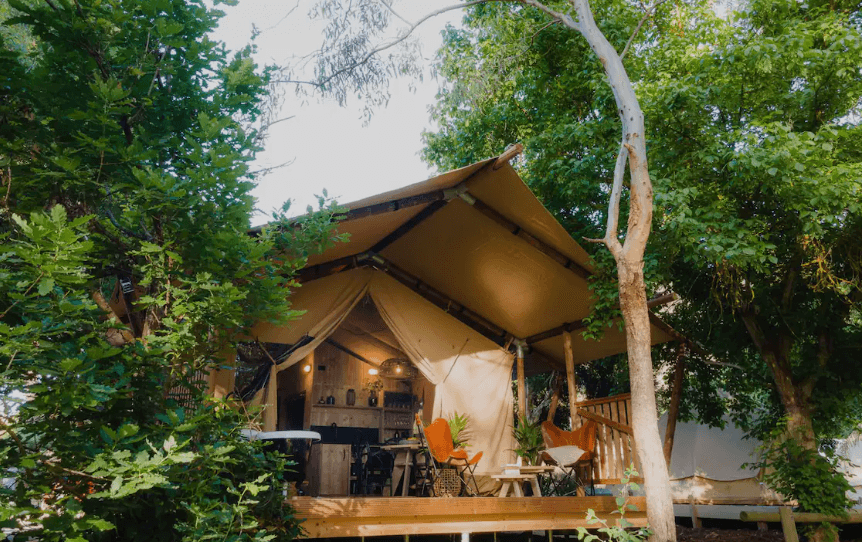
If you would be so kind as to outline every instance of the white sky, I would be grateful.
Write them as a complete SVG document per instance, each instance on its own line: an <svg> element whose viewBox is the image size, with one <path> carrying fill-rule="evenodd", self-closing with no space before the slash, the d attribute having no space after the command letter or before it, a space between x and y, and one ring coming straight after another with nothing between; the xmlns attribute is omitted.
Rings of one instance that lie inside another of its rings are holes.
<svg viewBox="0 0 862 542"><path fill-rule="evenodd" d="M275 171L262 179L255 190L259 209L268 213L255 216L254 225L267 222L270 209L279 207L287 199L293 199L292 214L301 214L310 203L316 205L315 194L321 194L324 188L342 204L426 179L436 174L420 160L421 130L433 128L427 108L435 101L438 81L426 76L423 82L401 78L390 82L391 98L387 106L378 109L367 126L363 126L362 103L354 98L344 107L340 107L332 100L321 101L314 97L307 101L295 95L293 87L288 88L280 117L296 116L272 126L265 147L251 169L260 169L293 160L291 165ZM235 7L218 6L228 14L222 20L215 38L225 41L230 49L237 50L249 42L253 23L263 33L256 39L258 64L288 65L295 57L306 55L321 45L322 22L309 20L308 14L314 0L244 0ZM417 30L426 64L430 63L442 41L440 33L447 22L455 23L461 19L461 11L453 11L427 21ZM399 14L412 21L429 12L449 4L441 1L409 0L393 4Z"/></svg>

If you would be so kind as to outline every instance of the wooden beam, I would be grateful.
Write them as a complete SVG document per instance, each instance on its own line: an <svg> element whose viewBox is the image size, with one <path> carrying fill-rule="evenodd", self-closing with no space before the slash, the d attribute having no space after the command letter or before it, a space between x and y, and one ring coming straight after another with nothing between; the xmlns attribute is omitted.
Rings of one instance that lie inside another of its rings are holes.
<svg viewBox="0 0 862 542"><path fill-rule="evenodd" d="M296 278L299 282L307 282L322 278L345 271L356 268L361 266L364 253L360 253L340 258L327 262L312 266L308 266L304 268L297 273Z"/></svg>
<svg viewBox="0 0 862 542"><path fill-rule="evenodd" d="M593 406L602 404L613 403L623 401L628 401L631 397L631 393L625 393L612 396L588 400L579 402L574 406L580 407Z"/></svg>
<svg viewBox="0 0 862 542"><path fill-rule="evenodd" d="M376 253L380 252L415 228L445 206L449 202L446 200L439 200L432 203L409 220L405 222L371 248L370 252Z"/></svg>
<svg viewBox="0 0 862 542"><path fill-rule="evenodd" d="M699 529L702 528L702 523L699 517L697 506L694 500L694 497L690 497L689 504L691 513L692 523L693 528Z"/></svg>
<svg viewBox="0 0 862 542"><path fill-rule="evenodd" d="M583 320L579 320L569 323L565 323L552 329L529 336L524 340L529 344L533 344L564 333L572 333L586 329L586 325ZM666 293L648 300L647 305L649 309L674 301L678 297L673 293ZM655 323L653 319L662 323L660 327L657 323L656 326L664 330L669 329L675 334L681 336L656 316L650 313L651 322ZM619 308L617 303L613 308Z"/></svg>
<svg viewBox="0 0 862 542"><path fill-rule="evenodd" d="M323 341L329 344L355 358L375 368L380 365L369 360L361 355L342 345L331 338L327 338Z"/></svg>
<svg viewBox="0 0 862 542"><path fill-rule="evenodd" d="M495 343L502 346L513 335L462 304L423 282L417 277L400 268L380 255L374 255L370 260L370 264L375 268L388 274L421 296L439 307L460 321L464 323Z"/></svg>
<svg viewBox="0 0 862 542"><path fill-rule="evenodd" d="M847 524L855 524L862 523L862 512L858 511L849 511L847 518L840 516L832 516L819 513L797 512L793 512L793 520L798 523L818 523L823 522ZM740 520L747 522L777 522L781 521L780 512L767 512L745 511L740 513ZM790 511L790 507L784 506L782 508Z"/></svg>
<svg viewBox="0 0 862 542"><path fill-rule="evenodd" d="M527 404L527 396L525 376L523 347L517 347L517 355L516 359L517 367L518 403L519 409L519 418L528 419Z"/></svg>
<svg viewBox="0 0 862 542"><path fill-rule="evenodd" d="M620 423L585 409L577 408L576 410L577 414L584 418L586 418L607 426L626 434L633 435L633 431L632 427Z"/></svg>
<svg viewBox="0 0 862 542"><path fill-rule="evenodd" d="M373 345L376 347L389 352L389 357L402 358L408 357L404 352L397 347L375 336L370 332L357 325L355 325L347 320L345 320L340 327L345 330L359 337L365 342Z"/></svg>
<svg viewBox="0 0 862 542"><path fill-rule="evenodd" d="M388 274L427 300L444 310L463 323L481 334L499 346L506 344L514 335L499 327L475 312L423 282L416 277L400 268L380 255L369 252L365 252L349 256L307 268L300 272L300 281L307 281L314 280L351 269L365 267L372 267Z"/></svg>
<svg viewBox="0 0 862 542"><path fill-rule="evenodd" d="M542 530L573 530L579 527L594 529L596 525L587 523L586 517L589 509L594 510L597 516L615 525L619 516L614 514L614 497L607 496L578 498L568 497L490 498L421 498L414 497L380 498L321 498L295 497L288 501L299 519L303 520L302 526L309 538L359 537L366 536L414 535ZM638 527L646 525L646 501L643 496L628 499L638 510L626 512L626 519Z"/></svg>
<svg viewBox="0 0 862 542"><path fill-rule="evenodd" d="M492 170L498 170L523 152L523 145L520 143L515 143L507 148L495 161Z"/></svg>
<svg viewBox="0 0 862 542"><path fill-rule="evenodd" d="M472 207L501 226L512 234L522 239L539 251L543 253L563 267L585 280L592 275L591 271L579 263L572 260L565 255L528 232L519 225L513 222L501 214L495 209L471 194L473 200Z"/></svg>
<svg viewBox="0 0 862 542"><path fill-rule="evenodd" d="M785 542L799 542L796 526L796 520L793 513L789 507L781 507L779 510L779 516L785 540Z"/></svg>
<svg viewBox="0 0 862 542"><path fill-rule="evenodd" d="M667 423L663 449L666 465L670 469L674 439L681 398L681 393L683 384L685 363L685 343L679 343L676 359L674 376L671 399L668 412Z"/></svg>
<svg viewBox="0 0 862 542"><path fill-rule="evenodd" d="M778 499L767 499L759 497L755 498L727 497L708 497L706 498L695 498L694 503L698 505L740 505L763 506L783 506L789 503ZM673 498L674 504L689 504L692 500L689 498Z"/></svg>
<svg viewBox="0 0 862 542"><path fill-rule="evenodd" d="M565 360L569 398L570 412L570 427L573 431L576 427L576 420L577 410L574 405L577 403L577 389L576 376L574 372L574 361L571 336L570 333L564 333Z"/></svg>
<svg viewBox="0 0 862 542"><path fill-rule="evenodd" d="M552 396L550 402L547 420L553 422L556 411L557 410L562 390L563 380L558 373L555 378L553 391Z"/></svg>

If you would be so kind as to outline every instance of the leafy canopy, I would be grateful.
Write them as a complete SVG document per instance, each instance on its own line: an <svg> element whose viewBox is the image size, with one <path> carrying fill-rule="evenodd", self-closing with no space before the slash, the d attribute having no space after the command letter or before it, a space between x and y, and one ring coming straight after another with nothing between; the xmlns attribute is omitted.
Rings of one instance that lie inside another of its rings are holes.
<svg viewBox="0 0 862 542"><path fill-rule="evenodd" d="M39 540L248 540L293 539L300 529L282 498L283 461L240 437L238 429L253 421L236 404L207 397L204 374L222 364L226 354L251 323L261 320L284 321L296 315L287 301L293 275L309 255L341 239L334 231L337 207L322 198L322 211L288 223L285 209L274 214L275 226L250 237L253 177L246 166L259 148L270 68L261 69L251 61L251 47L232 55L208 36L222 14L201 1L58 0L41 3L10 2L0 39L0 393L5 400L0 419L0 470L14 482L0 490L0 527Z"/></svg>
<svg viewBox="0 0 862 542"><path fill-rule="evenodd" d="M862 368L854 361L862 336L859 316L862 299L862 148L860 144L860 105L862 98L862 20L858 2L751 1L719 17L708 2L662 4L633 41L624 60L647 117L650 164L654 179L656 211L645 264L653 291L669 286L684 298L665 318L714 354L714 359L690 359L682 412L719 424L725 407L753 434L764 437L788 415L788 426L811 449L815 440L844 436L862 420ZM602 236L613 158L608 154L618 133L617 115L599 65L570 34L517 6L490 4L471 7L462 30L449 29L438 59L447 82L432 113L441 128L426 135L425 159L443 168L462 166L517 140L526 145L520 173L575 238ZM627 2L596 2L597 19L619 52L641 17ZM616 291L600 281L595 284L598 307L613 307ZM607 263L599 250L595 255L601 268ZM674 351L668 348L664 360L674 360ZM520 10L520 18L504 16Z"/></svg>

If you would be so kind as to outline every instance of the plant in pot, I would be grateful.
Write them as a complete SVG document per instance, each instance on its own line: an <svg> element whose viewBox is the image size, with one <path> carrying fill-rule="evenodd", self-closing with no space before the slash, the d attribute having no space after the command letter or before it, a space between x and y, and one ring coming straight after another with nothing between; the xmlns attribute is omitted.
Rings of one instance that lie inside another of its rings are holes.
<svg viewBox="0 0 862 542"><path fill-rule="evenodd" d="M378 405L378 396L379 392L383 389L384 385L380 378L376 378L365 383L363 387L369 394L368 401L368 405L373 407Z"/></svg>
<svg viewBox="0 0 862 542"><path fill-rule="evenodd" d="M539 422L531 422L524 417L519 417L518 422L513 431L513 435L518 445L514 450L517 455L523 459L526 464L531 465L537 465L541 451L545 448Z"/></svg>
<svg viewBox="0 0 862 542"><path fill-rule="evenodd" d="M466 429L469 422L469 416L465 414L459 414L455 411L452 416L447 419L453 441L453 445L455 449L469 447L469 443L467 429Z"/></svg>

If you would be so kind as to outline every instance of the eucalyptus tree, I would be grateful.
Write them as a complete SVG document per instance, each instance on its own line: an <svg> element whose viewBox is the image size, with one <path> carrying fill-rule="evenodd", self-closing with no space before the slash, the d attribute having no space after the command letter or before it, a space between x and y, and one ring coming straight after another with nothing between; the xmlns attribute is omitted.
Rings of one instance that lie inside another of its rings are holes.
<svg viewBox="0 0 862 542"><path fill-rule="evenodd" d="M794 471L780 470L785 480L772 480L810 509L837 511L845 505L842 480L829 474L808 486L821 488L801 494L804 483L792 488L792 480L816 480L817 443L845 435L860 422L862 371L855 360L862 337L860 322L862 156L860 142L860 101L862 97L862 42L859 3L750 1L719 17L707 3L662 9L625 56L648 120L649 149L655 175L657 210L648 260L653 288L668 285L684 297L668 319L731 366L707 371L712 384L726 388L732 396L725 400L738 422L762 439L783 421L801 447L792 453L781 445L771 460L783 465L796 456ZM426 159L444 167L458 167L506 141L522 140L528 148L522 168L525 179L576 236L596 236L604 216L599 203L610 177L595 149L612 138L616 115L609 94L600 84L601 75L557 26L546 27L539 18L514 22L489 9L474 7L462 30L450 30L439 54L441 74L448 80L433 113L441 129L426 135ZM626 23L614 30L623 44ZM514 36L531 36L529 41L516 42Z"/></svg>
<svg viewBox="0 0 862 542"><path fill-rule="evenodd" d="M0 383L5 404L0 416L0 526L19 539L62 540L109 540L294 539L301 530L282 497L283 462L240 437L239 429L252 420L233 404L208 397L200 373L221 366L225 351L252 322L262 319L282 321L294 315L287 300L293 272L304 265L306 254L335 241L332 206L282 229L267 229L257 239L247 235L254 204L249 164L259 147L259 122L271 71L254 65L249 48L232 55L208 36L222 14L202 1L31 0L3 5L4 29L0 37Z"/></svg>
<svg viewBox="0 0 862 542"><path fill-rule="evenodd" d="M648 168L644 116L623 62L624 45L613 45L600 28L587 0L550 1L528 0L499 1L510 18L542 16L546 23L565 27L573 36L580 34L602 67L614 102L618 135L613 145L614 167L609 166L611 181L606 225L603 236L594 242L603 243L615 260L621 313L625 322L633 404L633 423L649 503L648 516L655 540L674 540L675 532L671 493L658 432L651 354L650 327L644 281L644 253L652 223L653 191ZM388 78L396 73L416 72L415 56L396 46L407 42L411 32L429 18L450 10L497 3L497 0L475 0L440 8L411 23L401 16L387 0L361 0L347 5L337 0L322 0L317 5L317 13L328 21L324 44L317 56L317 73L312 85L343 100L352 92L370 96L371 103L383 103ZM627 177L629 189L627 224L624 232L620 232L619 223L622 188ZM393 22L401 28L390 41L381 41ZM652 13L656 6L650 6L640 15L643 23ZM632 7L620 2L616 12L625 14ZM634 23L629 34L636 34L641 25ZM529 38L521 35L519 42Z"/></svg>

